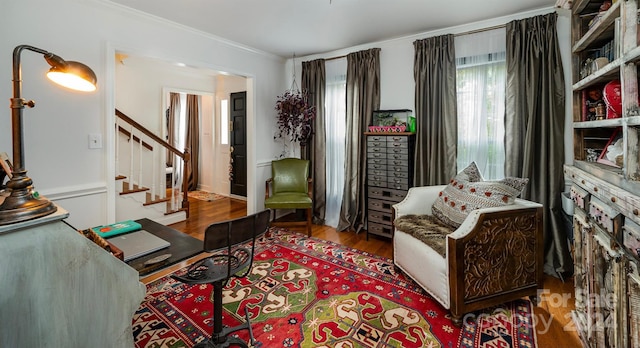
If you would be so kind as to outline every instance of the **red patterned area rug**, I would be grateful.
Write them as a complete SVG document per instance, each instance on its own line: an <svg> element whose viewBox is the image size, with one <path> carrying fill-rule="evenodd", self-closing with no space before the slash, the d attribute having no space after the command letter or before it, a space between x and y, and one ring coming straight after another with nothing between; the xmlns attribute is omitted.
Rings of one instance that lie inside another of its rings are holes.
<svg viewBox="0 0 640 348"><path fill-rule="evenodd" d="M252 271L247 278L232 280L224 289L224 325L235 326L243 321L246 307L249 311L255 338L262 343L262 347L360 347L537 347L535 332L533 326L531 303L524 299L476 314L460 328L455 327L444 309L412 281L394 272L391 260L286 230L273 228L258 246ZM210 337L213 327L212 318L211 285L189 286L164 277L147 285L147 295L132 319L136 347L189 347ZM245 331L238 331L238 336L246 340L249 334Z"/></svg>

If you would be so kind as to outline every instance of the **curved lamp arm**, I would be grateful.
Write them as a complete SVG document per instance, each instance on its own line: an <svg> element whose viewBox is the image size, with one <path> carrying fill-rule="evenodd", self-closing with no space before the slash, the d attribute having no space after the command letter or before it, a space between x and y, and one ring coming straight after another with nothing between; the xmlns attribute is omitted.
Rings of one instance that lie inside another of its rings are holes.
<svg viewBox="0 0 640 348"><path fill-rule="evenodd" d="M26 174L24 163L23 128L22 117L24 106L34 107L35 103L31 100L27 101L22 98L22 82L20 57L23 50L27 50L42 54L47 62L51 67L47 75L51 80L65 87L83 91L92 91L96 89L97 78L94 72L87 66L79 62L67 61L54 54L42 49L27 45L18 45L13 52L13 98L11 98L12 120L13 156L14 166L11 180L6 184L11 192L4 200L0 206L0 225L10 224L45 216L58 210L50 201L40 197L33 190L32 181Z"/></svg>

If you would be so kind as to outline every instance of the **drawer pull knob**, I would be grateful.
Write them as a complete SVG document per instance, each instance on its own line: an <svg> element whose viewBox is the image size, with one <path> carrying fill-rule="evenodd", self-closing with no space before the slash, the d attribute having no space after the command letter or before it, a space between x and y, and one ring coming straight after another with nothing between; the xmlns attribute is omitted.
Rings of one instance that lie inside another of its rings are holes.
<svg viewBox="0 0 640 348"><path fill-rule="evenodd" d="M581 183L584 185L585 184L585 180L581 180Z"/></svg>
<svg viewBox="0 0 640 348"><path fill-rule="evenodd" d="M598 188L596 187L594 187L594 191L597 192L598 192Z"/></svg>
<svg viewBox="0 0 640 348"><path fill-rule="evenodd" d="M611 201L615 203L617 201L616 197L611 197Z"/></svg>
<svg viewBox="0 0 640 348"><path fill-rule="evenodd" d="M639 212L640 213L638 209L633 209L633 214L637 216L638 214L639 216Z"/></svg>

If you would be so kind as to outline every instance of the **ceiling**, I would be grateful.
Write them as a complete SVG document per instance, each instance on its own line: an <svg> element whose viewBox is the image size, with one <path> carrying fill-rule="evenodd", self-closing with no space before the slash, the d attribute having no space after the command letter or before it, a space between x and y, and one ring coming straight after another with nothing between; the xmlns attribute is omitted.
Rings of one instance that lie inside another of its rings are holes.
<svg viewBox="0 0 640 348"><path fill-rule="evenodd" d="M306 56L419 33L456 26L526 11L553 7L557 0L457 0L453 1L417 0L182 0L108 0L116 3L203 31L224 39L285 58Z"/></svg>

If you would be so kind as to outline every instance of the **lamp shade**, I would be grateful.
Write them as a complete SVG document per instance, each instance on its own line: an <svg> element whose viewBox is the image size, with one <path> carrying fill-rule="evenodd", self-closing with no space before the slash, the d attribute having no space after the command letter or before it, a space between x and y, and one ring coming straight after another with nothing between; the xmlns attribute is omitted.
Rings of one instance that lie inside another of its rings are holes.
<svg viewBox="0 0 640 348"><path fill-rule="evenodd" d="M80 91L84 91L88 92L96 90L97 79L95 73L87 66L79 62L73 61L66 61L62 64L52 66L47 75L48 78L58 84L68 88Z"/></svg>

